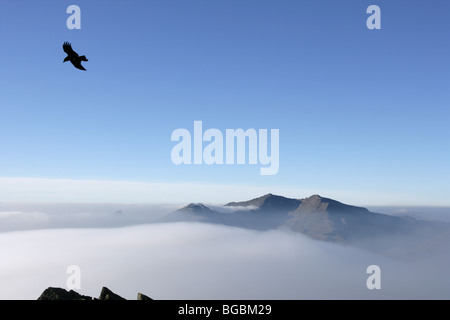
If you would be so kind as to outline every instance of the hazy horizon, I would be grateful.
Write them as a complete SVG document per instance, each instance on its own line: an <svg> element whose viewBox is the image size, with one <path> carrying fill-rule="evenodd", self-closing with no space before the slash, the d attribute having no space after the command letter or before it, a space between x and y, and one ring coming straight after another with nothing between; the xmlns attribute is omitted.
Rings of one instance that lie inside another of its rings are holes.
<svg viewBox="0 0 450 320"><path fill-rule="evenodd" d="M60 203L121 203L138 204L142 203L151 204L179 204L195 202L205 202L219 204L256 198L269 193L297 199L306 197L316 194L354 205L361 206L375 206L438 207L450 207L449 198L438 193L428 197L417 197L413 200L410 199L411 194L403 193L393 193L385 191L371 192L364 190L311 188L299 186L286 185L250 184L230 184L210 183L202 181L149 181L105 180L59 179L37 178L10 178L0 177L0 202Z"/></svg>
<svg viewBox="0 0 450 320"><path fill-rule="evenodd" d="M254 198L231 198L226 201L220 202L207 201L207 197L202 201L190 201L175 203L150 203L92 202L44 202L22 201L14 202L0 201L0 232L5 231L49 228L70 227L80 228L85 227L118 227L139 224L152 223L165 216L191 203L201 203L219 212L235 211L237 208L223 207L226 203L250 200ZM373 212L396 216L410 216L420 220L445 222L450 224L450 207L438 206L366 206L362 206ZM353 203L346 203L336 198L334 200L350 205L356 205ZM293 198L302 199L312 195ZM265 195L260 193L256 198ZM327 195L322 195L328 199ZM281 194L277 195L286 196Z"/></svg>

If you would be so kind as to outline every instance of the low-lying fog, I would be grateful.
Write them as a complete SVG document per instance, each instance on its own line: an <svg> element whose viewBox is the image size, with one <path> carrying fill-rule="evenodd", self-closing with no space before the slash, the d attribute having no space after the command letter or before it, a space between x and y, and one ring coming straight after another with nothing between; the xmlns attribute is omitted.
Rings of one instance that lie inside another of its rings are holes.
<svg viewBox="0 0 450 320"><path fill-rule="evenodd" d="M339 245L312 240L301 234L278 230L260 232L238 228L198 223L159 223L145 224L175 209L171 207L99 205L71 206L32 206L28 208L11 205L3 205L0 211L0 285L0 299L35 299L49 286L65 288L69 276L66 272L68 265L78 265L81 270L81 288L77 291L85 295L98 296L102 287L106 286L118 294L129 299L136 299L137 292L141 292L155 299L450 299L449 262L440 257L429 256L411 263L392 259ZM369 265L378 265L381 269L381 290L369 290L365 283L370 275L365 272ZM130 225L130 220L139 225Z"/></svg>

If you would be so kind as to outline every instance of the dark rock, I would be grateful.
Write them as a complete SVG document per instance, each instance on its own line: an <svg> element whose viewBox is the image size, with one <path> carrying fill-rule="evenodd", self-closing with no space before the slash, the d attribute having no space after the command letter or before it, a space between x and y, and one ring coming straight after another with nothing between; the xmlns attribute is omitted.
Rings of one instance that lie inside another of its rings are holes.
<svg viewBox="0 0 450 320"><path fill-rule="evenodd" d="M99 300L126 300L126 299L116 294L106 287L103 287L101 291L101 293L99 297Z"/></svg>
<svg viewBox="0 0 450 320"><path fill-rule="evenodd" d="M126 299L116 294L109 289L105 287L102 288L99 298L93 298L89 296L85 296L78 293L72 290L68 291L61 288L49 287L41 294L38 300L126 300ZM149 297L141 293L138 293L137 300L154 300Z"/></svg>
<svg viewBox="0 0 450 320"><path fill-rule="evenodd" d="M81 295L78 293L72 290L68 291L64 289L60 288L49 287L42 293L38 299L39 300L92 300L92 297Z"/></svg>
<svg viewBox="0 0 450 320"><path fill-rule="evenodd" d="M153 300L153 299L141 293L138 293L137 296L137 300Z"/></svg>

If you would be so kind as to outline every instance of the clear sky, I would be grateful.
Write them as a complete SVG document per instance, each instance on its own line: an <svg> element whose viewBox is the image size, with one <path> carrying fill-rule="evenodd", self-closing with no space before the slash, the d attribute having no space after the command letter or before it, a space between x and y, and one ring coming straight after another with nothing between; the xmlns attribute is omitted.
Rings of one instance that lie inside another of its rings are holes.
<svg viewBox="0 0 450 320"><path fill-rule="evenodd" d="M1 1L0 6L1 70L0 79L0 177L56 179L84 181L122 181L170 185L227 185L227 200L239 200L247 195L240 191L243 186L257 190L307 190L327 197L345 192L344 200L355 204L450 205L450 89L450 1L320 0L246 0L72 1ZM280 171L274 176L260 176L260 165L174 165L170 156L175 143L169 140L174 129L185 128L193 132L194 120L201 120L205 129L280 129ZM71 42L75 51L88 57L85 73L64 62L63 41ZM66 29L67 7L74 4L81 8L81 30ZM381 7L381 30L368 30L366 8L372 4ZM19 186L9 193L6 181L0 201L15 200L21 192ZM218 198L203 188L201 194L205 201ZM153 202L161 200L150 193L141 200ZM21 193L21 200L39 200L39 196L27 198L27 193Z"/></svg>

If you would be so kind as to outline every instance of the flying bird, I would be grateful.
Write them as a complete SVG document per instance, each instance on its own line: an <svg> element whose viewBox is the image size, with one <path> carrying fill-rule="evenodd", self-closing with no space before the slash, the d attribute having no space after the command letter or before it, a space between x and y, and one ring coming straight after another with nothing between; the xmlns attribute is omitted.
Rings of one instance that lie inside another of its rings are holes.
<svg viewBox="0 0 450 320"><path fill-rule="evenodd" d="M81 61L86 61L87 63L88 59L83 55L84 56L79 56L72 48L71 44L68 42L64 42L63 47L64 52L67 53L67 57L64 59L63 63L69 61L73 64L73 66L81 70L87 71L86 70L86 69L82 66Z"/></svg>

